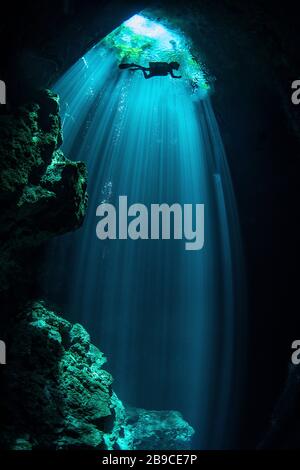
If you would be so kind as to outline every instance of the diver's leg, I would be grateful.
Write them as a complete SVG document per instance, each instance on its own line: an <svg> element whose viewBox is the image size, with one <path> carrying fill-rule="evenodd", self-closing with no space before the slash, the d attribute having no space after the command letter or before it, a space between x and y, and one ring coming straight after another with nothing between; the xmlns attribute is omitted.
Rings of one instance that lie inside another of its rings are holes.
<svg viewBox="0 0 300 470"><path fill-rule="evenodd" d="M149 69L145 68L143 68L143 70L144 78L147 79L151 78L153 76L150 71Z"/></svg>
<svg viewBox="0 0 300 470"><path fill-rule="evenodd" d="M136 70L149 70L149 69L143 66L135 64L132 64L132 67Z"/></svg>
<svg viewBox="0 0 300 470"><path fill-rule="evenodd" d="M144 74L145 77L145 71L148 70L150 70L142 66L136 65L134 63L135 66L129 69L132 71L141 70Z"/></svg>

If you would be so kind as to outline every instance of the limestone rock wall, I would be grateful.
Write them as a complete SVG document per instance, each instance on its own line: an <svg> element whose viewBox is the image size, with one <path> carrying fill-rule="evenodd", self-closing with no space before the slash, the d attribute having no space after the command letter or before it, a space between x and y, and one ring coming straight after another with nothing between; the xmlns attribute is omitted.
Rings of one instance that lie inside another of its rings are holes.
<svg viewBox="0 0 300 470"><path fill-rule="evenodd" d="M0 116L0 185L1 189L0 198L0 231L1 235L0 262L0 291L6 289L23 276L22 261L27 251L52 237L77 228L82 224L87 203L86 186L87 173L84 163L71 161L67 159L59 148L62 142L62 137L58 96L48 90L42 90L37 93L34 101L20 107L13 113L8 113Z"/></svg>
<svg viewBox="0 0 300 470"><path fill-rule="evenodd" d="M9 367L4 368L3 379L4 389L0 392L10 400L2 400L2 416L6 416L4 429L1 434L2 446L14 449L35 449L40 448L63 449L80 447L85 448L106 448L105 439L113 447L118 436L118 429L124 415L122 403L114 396L112 389L112 377L103 367L106 360L102 352L91 344L89 336L85 329L79 324L72 324L47 308L43 302L34 302L18 315L9 343Z"/></svg>
<svg viewBox="0 0 300 470"><path fill-rule="evenodd" d="M85 449L144 449L188 449L194 431L177 411L150 411L133 408L125 408L112 389L113 379L104 366L106 360L102 352L90 342L89 333L79 324L72 324L50 309L41 301L34 301L18 314L9 342L9 367L2 369L3 386L0 392L0 412L4 419L0 436L0 448L20 450L48 449L57 450L61 449L70 450L78 448Z"/></svg>

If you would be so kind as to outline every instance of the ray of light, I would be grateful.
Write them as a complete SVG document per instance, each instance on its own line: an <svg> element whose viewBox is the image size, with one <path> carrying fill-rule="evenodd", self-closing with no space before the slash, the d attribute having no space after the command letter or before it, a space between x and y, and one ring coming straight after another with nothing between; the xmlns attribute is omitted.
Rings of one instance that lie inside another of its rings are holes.
<svg viewBox="0 0 300 470"><path fill-rule="evenodd" d="M89 331L94 341L108 358L108 366L115 379L115 390L123 401L135 406L157 409L178 409L196 430L195 446L199 448L227 447L233 431L238 393L234 388L239 367L237 357L242 358L243 349L240 343L242 332L240 246L238 222L231 182L221 138L208 95L195 99L186 81L162 77L145 80L140 72L122 72L117 68L119 57L105 42L91 50L60 79L54 89L60 94L64 136L63 150L70 159L85 161L88 167L89 207L83 227L76 232L62 237L53 243L47 260L51 282L47 287L49 298L65 305L70 319L81 322ZM103 200L117 205L119 195L127 195L129 204L140 202L148 206L153 203L205 203L205 245L202 251L185 251L184 240L111 240L99 241L96 237L96 208ZM124 24L126 28L131 27L135 33L165 40L168 33L160 24L149 30L149 25L139 14Z"/></svg>

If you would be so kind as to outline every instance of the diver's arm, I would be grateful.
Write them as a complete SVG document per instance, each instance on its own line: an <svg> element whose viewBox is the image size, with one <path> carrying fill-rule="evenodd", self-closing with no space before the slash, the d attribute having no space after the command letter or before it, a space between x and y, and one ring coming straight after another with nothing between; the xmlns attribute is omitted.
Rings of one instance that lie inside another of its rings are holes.
<svg viewBox="0 0 300 470"><path fill-rule="evenodd" d="M178 76L174 75L173 70L172 71L171 69L170 74L172 77L173 78L182 78L182 76Z"/></svg>

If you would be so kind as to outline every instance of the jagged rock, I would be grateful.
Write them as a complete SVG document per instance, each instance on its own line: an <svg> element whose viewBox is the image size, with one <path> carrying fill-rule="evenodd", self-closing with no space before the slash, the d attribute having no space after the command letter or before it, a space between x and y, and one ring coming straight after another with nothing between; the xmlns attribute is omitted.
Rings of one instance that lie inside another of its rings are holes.
<svg viewBox="0 0 300 470"><path fill-rule="evenodd" d="M186 422L178 411L152 411L131 407L126 409L127 420L124 430L124 437L120 436L118 441L121 448L129 448L137 450L181 450L190 449L191 439L194 433L194 429Z"/></svg>
<svg viewBox="0 0 300 470"><path fill-rule="evenodd" d="M67 159L59 149L62 139L58 96L48 90L42 90L35 96L35 102L22 107L14 114L0 116L0 185L1 189L0 202L1 211L0 220L0 229L2 242L0 256L0 291L8 288L12 279L16 280L21 274L22 252L36 246L55 235L61 234L77 228L82 224L87 203L86 190L86 169L83 162L73 162Z"/></svg>
<svg viewBox="0 0 300 470"><path fill-rule="evenodd" d="M48 309L43 302L35 302L18 316L10 343L9 353L9 367L4 368L4 387L1 391L5 397L10 397L2 405L5 418L5 427L1 434L2 447L17 449L28 449L45 448L64 449L80 447L87 448L105 448L114 446L125 419L124 407L112 391L112 377L103 367L106 360L103 354L91 344L89 336L85 329L79 324L73 325Z"/></svg>
<svg viewBox="0 0 300 470"><path fill-rule="evenodd" d="M135 408L125 408L123 404L112 390L112 377L103 367L106 361L103 353L90 342L89 333L79 324L72 324L47 308L43 302L37 301L30 304L16 317L13 333L9 341L8 360L9 365L1 369L3 385L0 391L0 411L2 418L2 429L0 435L0 448L19 450L32 449L70 449L83 448L112 450L117 449L131 450L136 449L188 449L194 430L182 417L180 413L175 411L151 411Z"/></svg>

